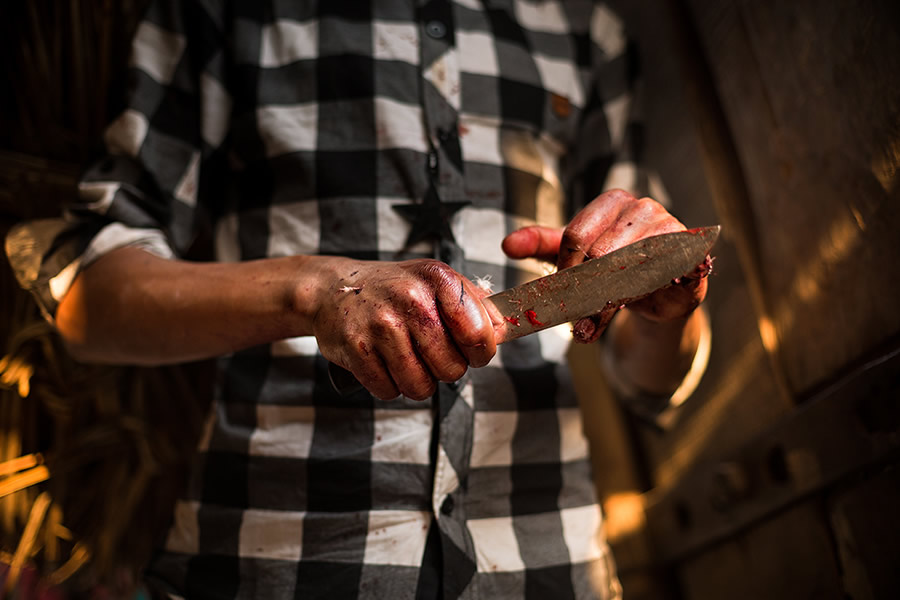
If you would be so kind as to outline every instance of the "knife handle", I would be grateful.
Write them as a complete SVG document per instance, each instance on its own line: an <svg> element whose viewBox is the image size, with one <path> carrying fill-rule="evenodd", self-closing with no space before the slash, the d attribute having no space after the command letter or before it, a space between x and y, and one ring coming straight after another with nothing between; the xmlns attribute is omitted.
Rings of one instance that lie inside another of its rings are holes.
<svg viewBox="0 0 900 600"><path fill-rule="evenodd" d="M328 367L328 374L330 382L334 390L344 397L349 396L364 389L362 385L351 372L333 363L329 362Z"/></svg>

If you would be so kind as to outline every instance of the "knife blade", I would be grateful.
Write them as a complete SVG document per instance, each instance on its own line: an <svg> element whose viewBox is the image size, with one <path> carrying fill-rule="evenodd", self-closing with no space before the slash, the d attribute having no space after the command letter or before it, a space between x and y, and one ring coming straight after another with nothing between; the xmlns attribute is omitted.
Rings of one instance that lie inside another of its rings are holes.
<svg viewBox="0 0 900 600"><path fill-rule="evenodd" d="M494 294L484 299L494 305L504 320L504 329L498 333L497 343L501 343L545 329L594 315L607 306L618 306L637 300L669 284L675 279L690 272L703 261L718 238L721 227L717 225L648 237L597 258Z"/></svg>
<svg viewBox="0 0 900 600"><path fill-rule="evenodd" d="M716 225L648 237L601 256L486 297L481 301L492 304L504 321L503 328L494 332L498 344L599 313L605 307L623 305L646 296L689 273L703 262L719 236L721 227ZM334 389L344 396L359 390L363 387L349 371L330 362L329 375Z"/></svg>

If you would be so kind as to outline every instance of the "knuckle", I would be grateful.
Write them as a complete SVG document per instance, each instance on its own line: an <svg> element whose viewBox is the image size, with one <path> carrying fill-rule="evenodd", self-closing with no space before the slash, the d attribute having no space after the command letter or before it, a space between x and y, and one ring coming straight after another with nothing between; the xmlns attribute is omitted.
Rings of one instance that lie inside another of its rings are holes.
<svg viewBox="0 0 900 600"><path fill-rule="evenodd" d="M647 197L643 197L637 201L639 209L649 216L658 217L668 217L669 213L662 204L651 198Z"/></svg>
<svg viewBox="0 0 900 600"><path fill-rule="evenodd" d="M427 311L434 301L432 294L423 286L419 285L411 286L404 290L403 294L405 303L410 309L423 312Z"/></svg>
<svg viewBox="0 0 900 600"><path fill-rule="evenodd" d="M572 253L582 250L587 238L586 232L580 227L576 225L570 225L563 233L560 246L562 250Z"/></svg>
<svg viewBox="0 0 900 600"><path fill-rule="evenodd" d="M632 193L622 188L614 188L607 193L623 198L634 198Z"/></svg>
<svg viewBox="0 0 900 600"><path fill-rule="evenodd" d="M608 202L612 201L623 202L627 202L634 199L634 196L626 190L621 188L613 188L603 192L593 201L602 202Z"/></svg>
<svg viewBox="0 0 900 600"><path fill-rule="evenodd" d="M658 203L647 197L634 200L631 208L632 212L636 213L642 216L646 216L654 214L656 211L657 207L661 207Z"/></svg>
<svg viewBox="0 0 900 600"><path fill-rule="evenodd" d="M448 264L434 260L430 260L423 268L423 276L434 289L441 289L456 282L458 278L456 273Z"/></svg>
<svg viewBox="0 0 900 600"><path fill-rule="evenodd" d="M342 345L341 355L345 357L345 360L353 361L355 363L366 360L369 355L371 349L365 338L361 337L352 336L345 339Z"/></svg>
<svg viewBox="0 0 900 600"><path fill-rule="evenodd" d="M383 336L394 330L398 327L398 321L393 313L387 310L382 310L377 312L371 317L370 324L371 329L377 336Z"/></svg>
<svg viewBox="0 0 900 600"><path fill-rule="evenodd" d="M431 273L437 275L443 275L454 272L446 263L433 259L426 259L425 264L425 268Z"/></svg>
<svg viewBox="0 0 900 600"><path fill-rule="evenodd" d="M416 271L423 277L427 277L441 274L446 266L444 263L434 259L419 259L414 262Z"/></svg>
<svg viewBox="0 0 900 600"><path fill-rule="evenodd" d="M591 246L586 254L590 258L597 258L602 256L608 253L613 249L606 240L600 240Z"/></svg>

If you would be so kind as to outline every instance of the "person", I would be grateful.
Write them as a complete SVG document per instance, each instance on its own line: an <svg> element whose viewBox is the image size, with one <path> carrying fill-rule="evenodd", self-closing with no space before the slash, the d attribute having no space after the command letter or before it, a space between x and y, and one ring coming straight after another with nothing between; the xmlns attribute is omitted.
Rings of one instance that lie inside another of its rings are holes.
<svg viewBox="0 0 900 600"><path fill-rule="evenodd" d="M147 570L147 580L175 598L616 598L621 592L603 535L581 419L564 356L572 336L554 329L496 346L496 318L482 305L487 280L499 290L542 274L541 260L565 268L644 237L685 227L658 203L614 187L633 186L640 169L628 129L632 63L619 19L605 3L454 0L294 3L172 1L153 3L134 38L128 107L111 123L105 138L109 154L87 173L63 220L26 223L13 230L6 243L14 266L78 359L97 362L157 365L217 357L216 401L164 546ZM617 312L612 348L617 378L662 397L676 388L693 360L703 323L696 308L708 287L703 271L636 303L575 323L576 341L595 342ZM343 398L328 384L329 361L350 370L366 390Z"/></svg>

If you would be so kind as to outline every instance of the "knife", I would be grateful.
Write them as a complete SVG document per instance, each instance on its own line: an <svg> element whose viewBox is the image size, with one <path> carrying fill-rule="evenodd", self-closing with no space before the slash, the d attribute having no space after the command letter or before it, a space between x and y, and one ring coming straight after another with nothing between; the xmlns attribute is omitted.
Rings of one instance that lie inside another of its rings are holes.
<svg viewBox="0 0 900 600"><path fill-rule="evenodd" d="M721 227L716 225L648 237L599 257L508 289L484 298L482 303L492 303L504 320L504 327L495 333L498 344L598 313L607 306L619 306L635 301L671 284L673 280L689 273L702 263L717 240ZM363 388L350 372L330 362L329 374L333 387L343 395L347 395Z"/></svg>

